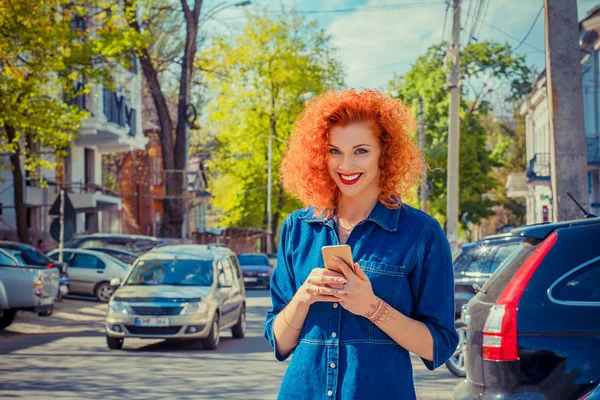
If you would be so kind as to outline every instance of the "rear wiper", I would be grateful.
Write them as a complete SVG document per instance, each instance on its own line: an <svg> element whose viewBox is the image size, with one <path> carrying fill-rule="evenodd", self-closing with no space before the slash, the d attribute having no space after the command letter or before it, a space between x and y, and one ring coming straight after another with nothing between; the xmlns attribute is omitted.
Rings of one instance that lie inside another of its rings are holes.
<svg viewBox="0 0 600 400"><path fill-rule="evenodd" d="M472 285L473 289L477 292L481 292L486 295L487 295L487 291L484 290L481 286L476 283L473 283Z"/></svg>

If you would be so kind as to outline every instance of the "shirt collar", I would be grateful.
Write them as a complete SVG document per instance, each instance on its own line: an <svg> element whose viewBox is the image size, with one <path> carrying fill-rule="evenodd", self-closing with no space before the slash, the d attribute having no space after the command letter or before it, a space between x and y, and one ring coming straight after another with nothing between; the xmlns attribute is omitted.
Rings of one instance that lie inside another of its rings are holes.
<svg viewBox="0 0 600 400"><path fill-rule="evenodd" d="M397 230L402 204L401 203L399 208L389 208L379 201L378 201L368 217L364 220L373 222L390 232L396 232ZM323 223L327 225L333 225L333 219L329 219L321 215L314 216L315 211L313 207L308 207L300 217L300 219L308 223Z"/></svg>

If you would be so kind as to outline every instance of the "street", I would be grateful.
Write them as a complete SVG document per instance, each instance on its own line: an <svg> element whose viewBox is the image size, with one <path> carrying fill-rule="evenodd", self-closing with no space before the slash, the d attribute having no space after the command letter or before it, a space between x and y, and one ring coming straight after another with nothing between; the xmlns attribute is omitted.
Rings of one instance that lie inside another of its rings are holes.
<svg viewBox="0 0 600 400"><path fill-rule="evenodd" d="M141 399L158 398L193 399L275 399L287 364L274 361L271 348L262 336L264 316L271 303L266 290L248 291L248 307L247 311L248 329L247 336L241 340L233 340L229 331L224 331L219 349L214 352L203 350L200 345L154 340L127 339L123 351L110 351L106 346L102 322L107 306L82 297L69 298L57 303L54 315L42 319L31 313L21 313L8 329L0 333L0 398L50 398L73 399L112 398ZM442 367L432 372L427 371L418 358L413 358L418 399L450 399L453 387L460 381Z"/></svg>

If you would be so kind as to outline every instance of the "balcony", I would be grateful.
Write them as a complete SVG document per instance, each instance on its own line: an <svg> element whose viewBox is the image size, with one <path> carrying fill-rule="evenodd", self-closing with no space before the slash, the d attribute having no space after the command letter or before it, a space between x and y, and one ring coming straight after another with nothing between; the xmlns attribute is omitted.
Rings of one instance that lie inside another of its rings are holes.
<svg viewBox="0 0 600 400"><path fill-rule="evenodd" d="M536 153L530 161L529 159L529 165L526 171L527 183L534 185L550 185L551 168L550 161L550 153Z"/></svg>
<svg viewBox="0 0 600 400"><path fill-rule="evenodd" d="M138 110L134 109L128 102L129 100L117 93L104 88L100 95L101 102L96 104L92 109L96 111L96 116L92 111L92 116L83 122L80 134L75 140L75 144L81 146L98 146L98 150L102 153L119 152L125 152L134 149L143 149L148 140L141 132L138 132Z"/></svg>
<svg viewBox="0 0 600 400"><path fill-rule="evenodd" d="M77 212L93 212L113 210L120 210L122 205L120 196L116 193L102 186L94 184L89 184L78 182L74 182L65 186L73 205ZM51 202L53 202L57 194L52 194Z"/></svg>

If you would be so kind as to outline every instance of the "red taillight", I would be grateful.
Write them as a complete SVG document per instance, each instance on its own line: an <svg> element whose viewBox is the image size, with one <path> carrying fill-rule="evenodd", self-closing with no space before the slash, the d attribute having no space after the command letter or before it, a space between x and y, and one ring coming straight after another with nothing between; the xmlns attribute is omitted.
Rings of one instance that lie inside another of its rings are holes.
<svg viewBox="0 0 600 400"><path fill-rule="evenodd" d="M51 263L49 263L45 266L48 268L52 268L53 266L53 264Z"/></svg>
<svg viewBox="0 0 600 400"><path fill-rule="evenodd" d="M489 361L514 361L519 360L517 336L517 309L522 295L536 270L557 240L557 235L554 231L549 237L545 239L519 269L507 285L490 311L486 320L483 330L483 338L482 351L483 359Z"/></svg>
<svg viewBox="0 0 600 400"><path fill-rule="evenodd" d="M42 296L43 277L43 275L39 275L37 280L34 281L33 285L35 289L34 293L35 293L36 296Z"/></svg>

